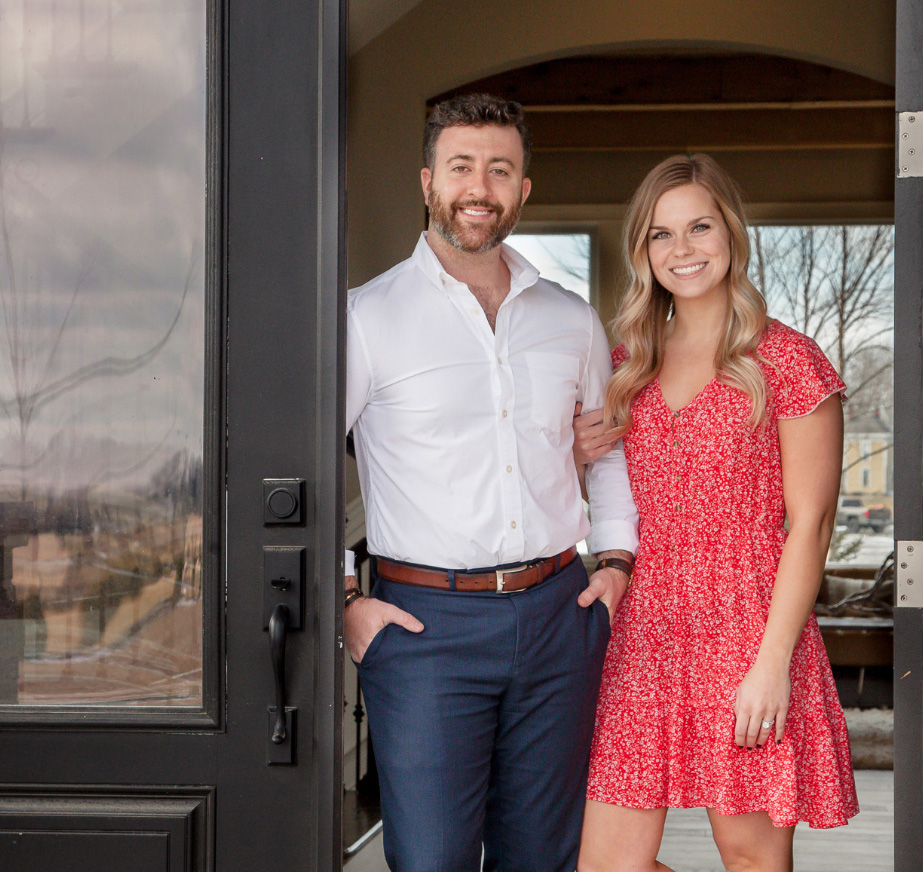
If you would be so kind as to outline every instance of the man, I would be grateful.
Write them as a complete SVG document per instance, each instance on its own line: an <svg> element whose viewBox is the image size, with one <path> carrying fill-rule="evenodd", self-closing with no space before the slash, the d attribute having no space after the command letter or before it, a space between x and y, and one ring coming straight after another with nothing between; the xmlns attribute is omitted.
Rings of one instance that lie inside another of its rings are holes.
<svg viewBox="0 0 923 872"><path fill-rule="evenodd" d="M431 219L411 258L351 293L348 307L347 426L353 428L376 584L373 598L359 595L347 555L345 642L360 671L382 789L385 853L394 872L473 872L487 870L554 872L575 869L596 700L612 610L626 589L637 539L637 518L620 445L587 469L594 551L607 561L588 579L573 545L589 532L572 454L574 404L599 408L611 366L606 335L593 310L579 297L548 281L502 241L513 229L532 185L525 175L532 142L519 105L485 95L467 95L436 106L425 127L422 188Z"/></svg>

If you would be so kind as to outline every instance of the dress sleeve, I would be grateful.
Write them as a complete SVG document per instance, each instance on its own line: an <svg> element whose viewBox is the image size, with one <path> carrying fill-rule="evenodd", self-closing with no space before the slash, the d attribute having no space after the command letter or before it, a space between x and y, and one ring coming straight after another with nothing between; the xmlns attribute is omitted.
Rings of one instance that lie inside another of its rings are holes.
<svg viewBox="0 0 923 872"><path fill-rule="evenodd" d="M611 357L613 368L616 368L628 359L628 354L625 346L620 344L613 349L611 353Z"/></svg>
<svg viewBox="0 0 923 872"><path fill-rule="evenodd" d="M774 343L773 354L769 361L768 374L778 418L784 419L801 417L812 413L822 401L839 392L845 401L846 385L814 340L791 329L778 343Z"/></svg>

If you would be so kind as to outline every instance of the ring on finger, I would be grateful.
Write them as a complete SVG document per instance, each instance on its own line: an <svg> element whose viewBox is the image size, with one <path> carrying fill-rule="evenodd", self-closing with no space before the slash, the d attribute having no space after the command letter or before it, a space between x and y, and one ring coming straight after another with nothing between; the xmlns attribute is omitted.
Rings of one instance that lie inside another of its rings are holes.
<svg viewBox="0 0 923 872"><path fill-rule="evenodd" d="M767 730L771 729L773 725L773 721L762 720L761 722L761 726L762 728Z"/></svg>

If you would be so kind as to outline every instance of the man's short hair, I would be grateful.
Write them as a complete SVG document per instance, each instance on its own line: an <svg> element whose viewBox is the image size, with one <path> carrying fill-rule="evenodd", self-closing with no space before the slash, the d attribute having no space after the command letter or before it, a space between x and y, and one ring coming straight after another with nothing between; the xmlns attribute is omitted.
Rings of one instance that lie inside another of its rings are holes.
<svg viewBox="0 0 923 872"><path fill-rule="evenodd" d="M458 126L478 126L493 125L516 128L520 135L524 154L523 176L528 169L532 147L532 135L525 121L523 107L518 103L482 93L474 93L457 96L436 105L428 117L424 130L423 147L423 160L426 167L434 170L436 142L443 129Z"/></svg>

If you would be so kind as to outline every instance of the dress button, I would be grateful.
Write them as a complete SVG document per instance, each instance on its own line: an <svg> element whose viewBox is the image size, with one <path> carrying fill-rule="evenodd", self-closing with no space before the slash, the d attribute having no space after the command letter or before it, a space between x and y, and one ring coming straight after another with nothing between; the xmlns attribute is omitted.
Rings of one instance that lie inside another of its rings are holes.
<svg viewBox="0 0 923 872"><path fill-rule="evenodd" d="M681 479L681 474L677 473L674 477L675 481L679 482Z"/></svg>
<svg viewBox="0 0 923 872"><path fill-rule="evenodd" d="M678 440L674 440L673 443L673 447L678 447L680 446L680 442Z"/></svg>
<svg viewBox="0 0 923 872"><path fill-rule="evenodd" d="M677 503L677 504L674 505L674 509L677 511L681 511L682 509L682 505Z"/></svg>

